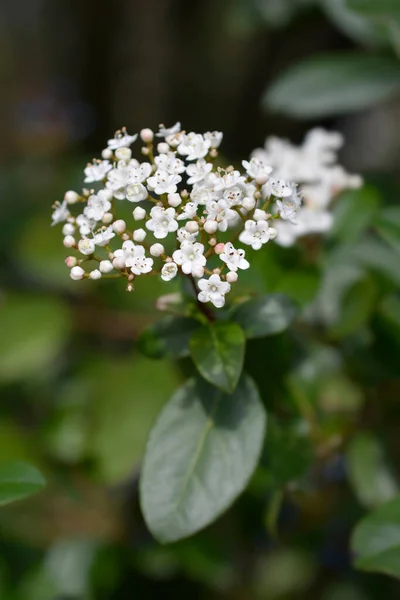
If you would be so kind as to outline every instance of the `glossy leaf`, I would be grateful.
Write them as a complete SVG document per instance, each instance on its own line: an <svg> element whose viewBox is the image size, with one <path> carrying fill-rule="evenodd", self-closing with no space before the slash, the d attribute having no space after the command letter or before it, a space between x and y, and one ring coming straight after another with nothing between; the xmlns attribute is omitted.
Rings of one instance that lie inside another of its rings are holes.
<svg viewBox="0 0 400 600"><path fill-rule="evenodd" d="M0 506L25 498L40 491L45 485L45 480L39 471L29 464L22 462L0 463Z"/></svg>
<svg viewBox="0 0 400 600"><path fill-rule="evenodd" d="M242 328L247 338L258 338L283 332L290 325L294 318L296 313L295 306L291 300L284 295L276 293L263 296L246 302L240 305L233 313L233 318Z"/></svg>
<svg viewBox="0 0 400 600"><path fill-rule="evenodd" d="M398 0L347 0L347 4L349 8L362 14L374 17L383 17L387 19L396 19L400 18L400 5Z"/></svg>
<svg viewBox="0 0 400 600"><path fill-rule="evenodd" d="M142 333L138 340L138 348L146 357L158 359L167 357L172 358L179 358L189 355L189 342L193 333L201 327L200 323L194 319L186 317L180 317L168 316L147 327Z"/></svg>
<svg viewBox="0 0 400 600"><path fill-rule="evenodd" d="M257 464L261 450L265 431L266 415L257 390L252 380L243 375L234 393L227 395L200 379L192 379L178 390L161 413L150 435L146 451L140 487L141 505L148 527L156 538L162 542L171 542L188 536L208 525L227 509L246 486Z"/></svg>
<svg viewBox="0 0 400 600"><path fill-rule="evenodd" d="M353 552L355 556L355 567L367 571L378 572L400 578L400 496L381 506L362 520L356 527L352 537L351 546Z"/></svg>
<svg viewBox="0 0 400 600"><path fill-rule="evenodd" d="M192 358L198 370L203 377L212 384L229 393L234 390L240 377L243 367L245 348L245 336L240 326L235 323L227 322L217 322L203 326L194 333L190 341L190 349Z"/></svg>
<svg viewBox="0 0 400 600"><path fill-rule="evenodd" d="M369 508L373 508L393 498L399 492L398 487L394 477L385 461L384 454L380 444L376 438L370 434L366 433L360 433L353 438L349 446L347 454L347 459L349 479L356 495L361 503Z"/></svg>
<svg viewBox="0 0 400 600"><path fill-rule="evenodd" d="M335 53L305 60L286 71L267 91L264 97L264 106L268 109L299 118L314 119L329 115L341 114L366 109L390 98L400 91L400 62L384 56L350 53Z"/></svg>

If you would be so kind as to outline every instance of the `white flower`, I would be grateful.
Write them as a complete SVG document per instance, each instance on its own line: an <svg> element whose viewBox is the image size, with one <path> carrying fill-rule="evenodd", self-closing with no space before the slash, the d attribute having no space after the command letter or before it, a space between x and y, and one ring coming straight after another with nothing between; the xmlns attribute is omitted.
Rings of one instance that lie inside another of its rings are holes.
<svg viewBox="0 0 400 600"><path fill-rule="evenodd" d="M115 251L114 252L114 260L117 259L122 259L124 265L127 266L126 263L127 259L131 258L135 258L135 254L136 246L132 241L128 240L123 243L122 248Z"/></svg>
<svg viewBox="0 0 400 600"><path fill-rule="evenodd" d="M272 195L279 198L289 197L292 193L292 184L284 180L278 180L271 177L263 187L262 190L265 197L269 197Z"/></svg>
<svg viewBox="0 0 400 600"><path fill-rule="evenodd" d="M239 239L243 244L250 245L255 250L259 250L263 244L267 243L271 238L271 229L268 224L268 222L264 220L257 221L251 220L246 221L244 230L240 233Z"/></svg>
<svg viewBox="0 0 400 600"><path fill-rule="evenodd" d="M146 188L143 184L139 183L134 183L128 185L126 189L126 199L130 202L139 202L144 200L148 197L148 193Z"/></svg>
<svg viewBox="0 0 400 600"><path fill-rule="evenodd" d="M212 148L218 148L220 145L222 141L223 137L223 133L218 131L215 131L211 132L206 132L203 137L207 140L209 140Z"/></svg>
<svg viewBox="0 0 400 600"><path fill-rule="evenodd" d="M219 309L225 305L225 296L230 290L230 284L221 280L220 276L216 274L212 274L209 279L200 279L198 282L198 286L201 291L198 293L198 300L203 303L210 302Z"/></svg>
<svg viewBox="0 0 400 600"><path fill-rule="evenodd" d="M158 239L164 239L168 234L170 232L176 231L178 228L178 224L175 218L175 209L172 207L165 209L163 207L155 206L150 211L151 220L147 221L146 226L154 235Z"/></svg>
<svg viewBox="0 0 400 600"><path fill-rule="evenodd" d="M116 132L114 138L109 139L107 143L109 149L114 150L121 147L126 147L130 146L134 142L135 142L137 138L137 134L132 135L132 136L128 134L125 128L121 128L123 129Z"/></svg>
<svg viewBox="0 0 400 600"><path fill-rule="evenodd" d="M196 216L198 207L197 203L193 202L188 202L184 207L182 212L181 212L177 218L177 220L193 219Z"/></svg>
<svg viewBox="0 0 400 600"><path fill-rule="evenodd" d="M84 269L79 266L73 266L75 267L71 268L70 275L71 279L76 280L80 280L84 278L85 274L85 273Z"/></svg>
<svg viewBox="0 0 400 600"><path fill-rule="evenodd" d="M177 191L177 185L182 179L180 175L170 174L166 171L162 170L157 170L153 177L149 177L147 181L156 194L161 195L165 193L173 193Z"/></svg>
<svg viewBox="0 0 400 600"><path fill-rule="evenodd" d="M133 274L137 275L149 273L152 269L153 263L154 262L152 258L146 258L145 253L143 246L134 246L130 251L128 256L125 261L126 266L130 268Z"/></svg>
<svg viewBox="0 0 400 600"><path fill-rule="evenodd" d="M205 205L208 201L213 199L213 195L211 190L205 186L198 186L195 184L190 194L191 199L195 202L200 205Z"/></svg>
<svg viewBox="0 0 400 600"><path fill-rule="evenodd" d="M112 226L108 226L110 227L102 229L94 235L94 241L96 245L101 246L106 246L115 235L115 233Z"/></svg>
<svg viewBox="0 0 400 600"><path fill-rule="evenodd" d="M94 253L95 247L95 243L93 239L86 238L82 238L78 243L78 248L81 253L85 255L90 255Z"/></svg>
<svg viewBox="0 0 400 600"><path fill-rule="evenodd" d="M190 274L194 275L206 265L206 259L203 254L204 252L204 247L202 243L182 242L180 249L173 253L173 258L176 263L181 266L184 274Z"/></svg>
<svg viewBox="0 0 400 600"><path fill-rule="evenodd" d="M224 252L220 254L221 260L226 263L230 271L236 271L239 269L247 270L250 266L249 262L245 258L245 251L242 249L235 249L232 242L225 243Z"/></svg>
<svg viewBox="0 0 400 600"><path fill-rule="evenodd" d="M193 163L187 166L186 171L189 176L187 183L191 185L203 181L206 176L212 171L212 163L207 163L204 159L200 159L195 163Z"/></svg>
<svg viewBox="0 0 400 600"><path fill-rule="evenodd" d="M81 235L86 236L90 234L96 226L96 221L93 220L88 218L85 214L80 214L76 219L76 224L78 225L79 229Z"/></svg>
<svg viewBox="0 0 400 600"><path fill-rule="evenodd" d="M103 217L105 213L111 209L111 204L110 200L112 196L111 192L108 190L101 190L96 194L89 196L87 205L84 209L84 214L89 220L100 221Z"/></svg>
<svg viewBox="0 0 400 600"><path fill-rule="evenodd" d="M240 205L243 197L243 192L239 187L235 186L234 187L226 189L224 192L223 197L229 207Z"/></svg>
<svg viewBox="0 0 400 600"><path fill-rule="evenodd" d="M180 228L177 232L177 239L181 244L184 242L195 242L198 232L190 232L184 228Z"/></svg>
<svg viewBox="0 0 400 600"><path fill-rule="evenodd" d="M52 215L52 226L63 222L66 221L70 214L66 201L64 201L60 204L57 204L54 209Z"/></svg>
<svg viewBox="0 0 400 600"><path fill-rule="evenodd" d="M166 262L162 268L161 273L161 278L165 281L169 281L175 277L177 275L178 269L177 265L173 262Z"/></svg>
<svg viewBox="0 0 400 600"><path fill-rule="evenodd" d="M254 157L249 161L242 160L242 164L246 171L248 175L254 179L256 179L264 177L268 177L273 170L273 168L265 163L263 160Z"/></svg>
<svg viewBox="0 0 400 600"><path fill-rule="evenodd" d="M206 209L208 214L207 219L208 220L216 221L218 224L218 229L223 232L227 230L229 223L235 221L237 216L236 212L229 208L227 202L224 200L220 200L218 201L209 201L206 205Z"/></svg>
<svg viewBox="0 0 400 600"><path fill-rule="evenodd" d="M176 124L169 128L166 128L162 123L159 127L159 131L156 134L157 137L167 137L171 135L175 135L175 134L180 132L181 130L181 124L182 123L178 122Z"/></svg>
<svg viewBox="0 0 400 600"><path fill-rule="evenodd" d="M124 161L119 161L116 168L112 169L108 174L108 180L105 186L112 191L115 198L121 200L126 198L127 187L131 182L132 171L137 168L139 163L134 158L128 162Z"/></svg>
<svg viewBox="0 0 400 600"><path fill-rule="evenodd" d="M277 209L281 219L296 223L297 214L301 206L301 199L297 192L296 186L292 184L292 195L288 197L281 200L277 200L276 203Z"/></svg>
<svg viewBox="0 0 400 600"><path fill-rule="evenodd" d="M95 182L103 180L106 176L108 172L112 169L112 166L108 160L104 160L102 161L94 161L93 164L91 163L88 164L84 171L86 178L85 176L84 182L87 183Z"/></svg>
<svg viewBox="0 0 400 600"><path fill-rule="evenodd" d="M202 135L192 132L187 135L182 135L181 140L179 144L177 149L180 154L186 156L188 160L195 160L203 158L207 155L210 148L211 144L210 140L206 140Z"/></svg>
<svg viewBox="0 0 400 600"><path fill-rule="evenodd" d="M131 170L129 176L130 182L135 183L142 183L150 176L152 171L152 167L150 163L144 162L139 165Z"/></svg>
<svg viewBox="0 0 400 600"><path fill-rule="evenodd" d="M214 187L216 191L223 190L245 183L245 178L241 175L239 171L235 170L229 172L222 176L217 176L214 181Z"/></svg>
<svg viewBox="0 0 400 600"><path fill-rule="evenodd" d="M180 174L184 172L186 167L183 161L175 156L175 154L171 152L165 154L161 154L155 157L155 163L160 171L161 170L166 171L170 174Z"/></svg>

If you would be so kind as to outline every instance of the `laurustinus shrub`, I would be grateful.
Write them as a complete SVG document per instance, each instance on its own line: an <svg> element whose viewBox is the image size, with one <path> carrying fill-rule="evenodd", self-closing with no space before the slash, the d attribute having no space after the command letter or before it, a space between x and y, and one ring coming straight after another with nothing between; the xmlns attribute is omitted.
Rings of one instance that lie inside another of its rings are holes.
<svg viewBox="0 0 400 600"><path fill-rule="evenodd" d="M158 321L143 332L138 343L140 350L154 358L191 356L199 375L187 381L167 403L150 433L143 465L140 490L142 510L150 530L160 541L167 542L186 537L210 523L230 505L246 485L258 462L266 429L266 412L254 382L243 372L246 338L260 337L280 332L289 326L295 315L295 308L290 300L279 294L270 294L243 301L234 295L242 272L252 267L248 249L265 252L270 242L291 246L299 236L326 232L333 225L329 205L341 190L362 185L360 177L346 173L336 162L342 139L339 134L316 129L307 135L302 146L296 147L283 140L271 138L238 167L220 164L219 149L223 137L221 132L186 133L177 122L172 128L160 127L157 133L146 127L137 135L129 135L125 128L116 132L100 156L84 168L84 188L80 192L68 191L61 203L56 203L52 217L53 225L62 224L63 244L74 254L67 257L65 263L73 280L121 279L129 292L140 293L141 277L158 276L165 282L166 294L155 300L156 308L176 313ZM184 293L168 292L168 284L178 276L188 283ZM133 156L131 147L140 138L142 161ZM121 217L121 203L132 206L131 218Z"/></svg>

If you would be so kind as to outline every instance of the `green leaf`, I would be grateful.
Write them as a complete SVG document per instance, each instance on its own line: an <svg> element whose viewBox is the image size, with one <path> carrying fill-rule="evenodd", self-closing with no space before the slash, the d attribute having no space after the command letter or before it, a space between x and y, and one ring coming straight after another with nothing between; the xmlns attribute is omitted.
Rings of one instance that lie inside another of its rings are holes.
<svg viewBox="0 0 400 600"><path fill-rule="evenodd" d="M294 318L296 313L295 306L291 300L282 294L277 293L263 296L246 302L238 306L233 313L233 318L242 328L247 338L258 338L283 332L290 325Z"/></svg>
<svg viewBox="0 0 400 600"><path fill-rule="evenodd" d="M348 474L351 485L357 497L362 504L368 508L374 508L386 502L394 497L399 491L394 476L385 462L383 450L380 444L376 438L367 432L358 434L352 439L347 452Z"/></svg>
<svg viewBox="0 0 400 600"><path fill-rule="evenodd" d="M353 533L351 544L352 551L355 555L355 567L362 570L367 571L378 572L400 578L400 497L398 497L381 506L361 521L356 527Z"/></svg>
<svg viewBox="0 0 400 600"><path fill-rule="evenodd" d="M380 212L379 219L377 220L376 227L379 234L393 249L400 253L400 208L396 206L384 207Z"/></svg>
<svg viewBox="0 0 400 600"><path fill-rule="evenodd" d="M400 6L398 0L347 0L348 7L353 10L372 17L382 17L386 19L396 19L400 18Z"/></svg>
<svg viewBox="0 0 400 600"><path fill-rule="evenodd" d="M243 375L233 395L225 394L201 379L192 379L178 390L161 413L150 435L146 451L140 487L141 505L147 525L155 537L162 542L170 542L186 537L207 526L229 507L246 486L258 462L265 432L266 416L257 388L250 378Z"/></svg>
<svg viewBox="0 0 400 600"><path fill-rule="evenodd" d="M12 462L10 463L4 463L0 464L0 506L25 498L40 491L45 485L45 480L38 470L29 464L22 462Z"/></svg>
<svg viewBox="0 0 400 600"><path fill-rule="evenodd" d="M245 348L245 336L240 326L235 323L227 322L217 322L203 326L194 333L190 341L190 349L192 358L198 370L203 377L212 384L228 393L233 392L240 377L243 367Z"/></svg>
<svg viewBox="0 0 400 600"><path fill-rule="evenodd" d="M274 486L281 488L289 482L293 482L301 478L312 464L313 456L313 448L307 432L301 422L280 424L275 420L269 423L269 431L264 453L267 469L271 475Z"/></svg>
<svg viewBox="0 0 400 600"><path fill-rule="evenodd" d="M265 108L298 118L315 119L330 115L340 114L363 110L390 98L400 91L400 62L389 57L374 55L360 54L354 53L335 53L305 60L286 71L267 91L263 100Z"/></svg>
<svg viewBox="0 0 400 600"><path fill-rule="evenodd" d="M147 327L138 338L138 348L144 355L150 358L158 359L167 357L172 358L180 358L190 355L189 342L193 333L201 327L200 323L192 318L168 316Z"/></svg>
<svg viewBox="0 0 400 600"><path fill-rule="evenodd" d="M381 46L387 46L389 42L387 28L380 23L374 22L365 15L360 14L360 13L349 9L348 5L346 0L321 0L322 7L330 20L344 33L348 36L361 44L374 47Z"/></svg>
<svg viewBox="0 0 400 600"><path fill-rule="evenodd" d="M364 231L374 223L380 213L381 196L377 190L371 186L366 186L357 190L349 190L341 194L333 210L334 222L330 236L344 242L353 242L357 240Z"/></svg>
<svg viewBox="0 0 400 600"><path fill-rule="evenodd" d="M43 370L48 369L58 356L67 337L70 323L64 305L57 300L47 297L27 295L9 295L1 306L0 315L0 327L2 342L0 349L0 379L7 382L23 379L42 374Z"/></svg>

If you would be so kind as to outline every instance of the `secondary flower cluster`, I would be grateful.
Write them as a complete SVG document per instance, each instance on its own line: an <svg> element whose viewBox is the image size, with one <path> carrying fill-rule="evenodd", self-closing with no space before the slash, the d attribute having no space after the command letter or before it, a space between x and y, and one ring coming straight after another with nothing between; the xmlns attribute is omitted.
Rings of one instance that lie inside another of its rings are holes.
<svg viewBox="0 0 400 600"><path fill-rule="evenodd" d="M362 184L361 176L348 174L337 162L337 155L344 142L342 135L336 132L330 132L316 127L307 134L301 146L294 146L288 141L273 137L266 139L264 148L259 148L253 152L253 157L273 166L275 177L296 181L301 187L303 204L297 213L295 221L288 219L279 220L275 225L278 233L277 242L283 246L291 246L299 237L309 234L324 233L332 227L333 217L329 208L334 198L344 189L359 188Z"/></svg>
<svg viewBox="0 0 400 600"><path fill-rule="evenodd" d="M258 250L282 231L282 243L287 243L288 235L284 227L296 228L296 218L310 208L301 208L301 198L295 181L304 181L306 194L320 185L331 199L333 189L346 187L352 182L339 167L333 167L334 150L337 146L336 137L318 130L291 161L292 146L276 140L268 143L265 150L256 151L250 161L242 161L243 171L230 166L223 168L216 166L222 133L216 131L203 134L182 131L179 122L169 129L161 126L157 133L145 128L140 132L142 163L132 156L131 145L138 139L139 135L129 135L125 129L117 132L102 152L102 158L87 165L84 171L84 182L87 186L81 193L67 191L63 202L54 205L53 224L63 223L64 246L76 250L76 256L70 256L65 260L73 280L115 277L125 278L128 292L134 290L134 282L139 276L157 274L165 281L170 281L180 272L192 278L200 302L210 302L217 307L224 307L226 295L238 278L238 273L250 266L245 249L239 245ZM130 218L126 221L126 208L130 206Z"/></svg>

